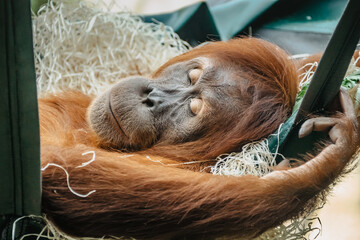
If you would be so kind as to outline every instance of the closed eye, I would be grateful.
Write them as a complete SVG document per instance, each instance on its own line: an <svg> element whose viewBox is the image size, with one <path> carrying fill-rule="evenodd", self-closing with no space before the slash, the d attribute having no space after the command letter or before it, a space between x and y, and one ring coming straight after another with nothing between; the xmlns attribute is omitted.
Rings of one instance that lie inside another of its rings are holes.
<svg viewBox="0 0 360 240"><path fill-rule="evenodd" d="M203 100L198 98L192 98L190 101L190 109L192 113L192 114L197 115L200 113L203 107Z"/></svg>
<svg viewBox="0 0 360 240"><path fill-rule="evenodd" d="M195 68L197 69L193 69L188 72L188 78L190 79L191 83L191 84L195 84L200 78L203 72L203 70L201 69Z"/></svg>

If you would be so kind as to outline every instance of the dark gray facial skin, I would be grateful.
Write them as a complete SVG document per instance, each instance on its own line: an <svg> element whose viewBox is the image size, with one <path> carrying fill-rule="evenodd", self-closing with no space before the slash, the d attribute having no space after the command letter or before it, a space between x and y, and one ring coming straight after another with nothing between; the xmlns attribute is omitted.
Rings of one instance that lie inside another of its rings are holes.
<svg viewBox="0 0 360 240"><path fill-rule="evenodd" d="M141 77L133 77L124 79L96 98L88 110L88 119L93 130L111 147L122 150L138 150L150 147L155 144L171 144L187 142L198 139L207 131L212 128L223 118L224 114L229 115L238 113L241 109L236 106L241 105L241 100L230 96L235 88L236 82L228 76L228 72L221 68L217 68L206 58L199 58L188 61L177 63L168 67L155 79L149 79Z"/></svg>

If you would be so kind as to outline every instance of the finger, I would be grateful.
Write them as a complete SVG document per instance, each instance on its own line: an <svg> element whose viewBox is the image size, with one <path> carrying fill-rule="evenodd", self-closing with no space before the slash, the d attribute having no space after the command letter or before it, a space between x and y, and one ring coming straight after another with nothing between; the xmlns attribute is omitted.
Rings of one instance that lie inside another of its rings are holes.
<svg viewBox="0 0 360 240"><path fill-rule="evenodd" d="M306 120L302 125L299 131L299 135L298 133L299 138L302 138L308 135L313 131L323 131L327 130L335 125L338 121L339 120L335 118L323 117L317 117L319 118L314 118Z"/></svg>
<svg viewBox="0 0 360 240"><path fill-rule="evenodd" d="M340 91L340 102L343 112L348 118L352 119L356 119L353 102L347 91L345 89L341 88Z"/></svg>
<svg viewBox="0 0 360 240"><path fill-rule="evenodd" d="M287 170L290 168L290 161L287 159L282 160L279 164L278 164L274 166L270 167L270 169L274 171Z"/></svg>
<svg viewBox="0 0 360 240"><path fill-rule="evenodd" d="M336 125L332 128L331 129L329 132L329 136L332 141L335 145L338 140L339 139L344 138L344 129L341 128L340 124Z"/></svg>
<svg viewBox="0 0 360 240"><path fill-rule="evenodd" d="M273 170L285 170L290 168L290 161L287 159L282 160L278 165L277 165L273 167Z"/></svg>

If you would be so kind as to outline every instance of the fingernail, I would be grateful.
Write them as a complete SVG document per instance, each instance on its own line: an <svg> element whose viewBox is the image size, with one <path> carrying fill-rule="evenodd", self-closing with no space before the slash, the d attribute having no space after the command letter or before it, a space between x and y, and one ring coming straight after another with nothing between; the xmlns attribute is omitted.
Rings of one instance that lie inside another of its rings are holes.
<svg viewBox="0 0 360 240"><path fill-rule="evenodd" d="M302 128L300 128L298 135L299 138L302 138L304 134L304 129Z"/></svg>

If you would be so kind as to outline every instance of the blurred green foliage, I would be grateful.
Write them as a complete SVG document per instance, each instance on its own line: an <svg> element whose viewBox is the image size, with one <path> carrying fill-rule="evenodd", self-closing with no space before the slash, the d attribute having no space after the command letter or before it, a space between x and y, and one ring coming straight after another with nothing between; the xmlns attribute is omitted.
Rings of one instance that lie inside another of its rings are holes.
<svg viewBox="0 0 360 240"><path fill-rule="evenodd" d="M37 12L41 6L42 5L46 3L47 3L48 0L31 0L31 8L34 13L38 13Z"/></svg>

